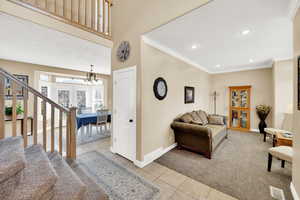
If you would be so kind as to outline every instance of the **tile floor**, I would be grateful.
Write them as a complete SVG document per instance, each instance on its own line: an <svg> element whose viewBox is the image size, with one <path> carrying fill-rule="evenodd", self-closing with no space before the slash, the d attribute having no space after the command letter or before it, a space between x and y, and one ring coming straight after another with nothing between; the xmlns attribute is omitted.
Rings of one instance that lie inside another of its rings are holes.
<svg viewBox="0 0 300 200"><path fill-rule="evenodd" d="M161 200L237 200L237 199L225 194L218 191L179 173L154 162L147 166L141 169L141 168L136 167L132 162L122 160L127 167L134 171L155 185L160 188L161 194ZM109 149L110 145L110 137L102 140L84 145L78 146L78 155L86 152L98 150L98 151L105 150Z"/></svg>

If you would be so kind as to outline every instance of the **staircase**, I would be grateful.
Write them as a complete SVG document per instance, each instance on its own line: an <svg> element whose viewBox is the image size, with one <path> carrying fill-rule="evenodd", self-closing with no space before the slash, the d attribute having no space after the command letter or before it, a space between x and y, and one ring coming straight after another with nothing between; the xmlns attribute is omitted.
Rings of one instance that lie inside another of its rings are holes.
<svg viewBox="0 0 300 200"><path fill-rule="evenodd" d="M8 1L21 6L55 19L83 30L90 32L106 39L112 40L111 23L111 9L113 5L111 0L6 0Z"/></svg>
<svg viewBox="0 0 300 200"><path fill-rule="evenodd" d="M13 137L0 140L0 199L3 200L102 200L109 199L96 183L92 182L94 185L90 186L92 179L88 181L88 188L86 185L71 168L58 152L54 152L46 153L41 145L33 145L24 149L23 139L20 137ZM86 176L82 178L86 181Z"/></svg>
<svg viewBox="0 0 300 200"><path fill-rule="evenodd" d="M52 152L57 151L62 155L64 155L69 159L76 159L76 137L77 133L76 118L76 107L66 108L58 104L31 87L26 83L18 79L0 67L0 139L3 139L7 137L6 127L5 104L7 100L7 93L9 93L10 99L9 99L12 103L11 130L12 131L11 136L15 137L21 134L17 132L17 122L20 118L24 122L21 128L24 141L24 147L41 143L44 150ZM33 129L31 133L32 140L31 145L28 137L28 128L29 110L32 111L33 117ZM17 116L17 109L18 103L23 103L23 112L22 116ZM42 119L38 116L39 106L41 104ZM33 108L28 107L29 101L33 101ZM51 115L47 114L47 109L50 105ZM22 95L21 99L18 99L18 94L21 90ZM42 136L42 141L38 141L38 136ZM56 136L57 125L59 133ZM48 129L50 129L50 138L48 133ZM42 135L37 135L40 131ZM7 90L10 92L5 92Z"/></svg>
<svg viewBox="0 0 300 200"><path fill-rule="evenodd" d="M109 199L103 191L92 179L87 172L76 165L76 136L77 132L76 123L76 108L67 109L54 102L6 71L0 68L0 200L96 200ZM28 101L33 98L33 128L32 135L28 136L27 122L23 124L23 135L17 132L17 89L21 88L24 92L23 102L24 112L22 117L25 122L28 120ZM12 116L11 123L12 137L6 135L5 111L5 90L8 80L10 84L12 107ZM43 110L42 125L42 130L38 132L38 124L39 120L38 115L38 100L41 100ZM55 111L58 111L59 116L58 135L55 131ZM47 105L51 107L50 126L47 123ZM46 130L50 127L50 141L47 142L48 131ZM70 165L64 160L63 155L72 164ZM38 140L38 134L41 134L43 140ZM32 136L32 141L27 138ZM74 165L74 170L70 167ZM63 135L65 139L63 143Z"/></svg>

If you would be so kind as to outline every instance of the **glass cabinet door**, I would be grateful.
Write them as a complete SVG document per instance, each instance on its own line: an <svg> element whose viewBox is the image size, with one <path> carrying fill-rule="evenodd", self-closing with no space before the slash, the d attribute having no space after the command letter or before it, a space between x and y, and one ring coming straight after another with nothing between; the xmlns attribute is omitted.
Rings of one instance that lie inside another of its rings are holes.
<svg viewBox="0 0 300 200"><path fill-rule="evenodd" d="M248 102L248 90L241 90L240 93L241 102L240 107L243 108L248 108L249 107Z"/></svg>
<svg viewBox="0 0 300 200"><path fill-rule="evenodd" d="M229 109L230 119L230 128L237 130L246 131L248 131L250 127L250 102L251 86L232 86L234 87L229 87L230 89Z"/></svg>
<svg viewBox="0 0 300 200"><path fill-rule="evenodd" d="M240 107L240 95L238 90L233 90L231 93L231 106L234 107Z"/></svg>
<svg viewBox="0 0 300 200"><path fill-rule="evenodd" d="M240 128L246 128L244 129L248 128L248 116L249 112L247 111L240 111Z"/></svg>
<svg viewBox="0 0 300 200"><path fill-rule="evenodd" d="M236 128L240 127L239 126L239 114L238 110L232 110L231 115L231 127Z"/></svg>

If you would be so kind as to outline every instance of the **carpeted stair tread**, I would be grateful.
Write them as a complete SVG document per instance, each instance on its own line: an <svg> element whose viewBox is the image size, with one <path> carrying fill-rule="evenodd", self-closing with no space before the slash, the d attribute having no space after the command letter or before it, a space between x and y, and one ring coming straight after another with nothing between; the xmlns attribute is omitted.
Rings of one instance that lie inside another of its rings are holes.
<svg viewBox="0 0 300 200"><path fill-rule="evenodd" d="M20 137L13 137L1 140L0 141L0 199L4 199L5 198L14 191L17 186L19 182L21 177L22 171L24 169L26 161L25 158L23 144L23 139Z"/></svg>
<svg viewBox="0 0 300 200"><path fill-rule="evenodd" d="M23 141L22 137L12 137L6 139L0 140L0 184L12 176L16 175L19 172L25 167L26 160L24 154Z"/></svg>
<svg viewBox="0 0 300 200"><path fill-rule="evenodd" d="M81 180L87 187L86 195L85 196L84 200L108 200L109 198L108 196L100 186L92 180L92 178L88 176L86 172L75 162L77 161L68 161L69 164L73 170Z"/></svg>
<svg viewBox="0 0 300 200"><path fill-rule="evenodd" d="M45 194L49 200L53 195L52 191L53 187L57 180L57 175L48 158L41 145L34 145L25 149L25 157L27 161L26 166L23 171L23 175L21 178L20 183L16 189L8 198L8 200L40 200L45 199L44 196Z"/></svg>
<svg viewBox="0 0 300 200"><path fill-rule="evenodd" d="M78 177L73 171L67 163L62 158L58 152L54 152L52 153L48 153L48 157L58 176L57 182L56 183L53 189L54 191L54 196L52 200L83 200L85 196L86 190L87 189L85 185Z"/></svg>

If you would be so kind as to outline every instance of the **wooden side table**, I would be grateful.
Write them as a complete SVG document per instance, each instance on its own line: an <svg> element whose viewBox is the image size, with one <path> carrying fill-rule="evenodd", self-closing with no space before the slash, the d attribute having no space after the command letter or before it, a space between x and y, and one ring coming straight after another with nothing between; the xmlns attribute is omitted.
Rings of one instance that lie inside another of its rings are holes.
<svg viewBox="0 0 300 200"><path fill-rule="evenodd" d="M24 118L21 114L20 116L17 116L17 121L21 121L21 135L25 134L24 133L24 129L23 126L24 122ZM29 136L32 136L33 132L33 117L29 116L28 115L28 120L30 120L31 124L30 122L31 128L31 132ZM8 116L5 116L5 120L6 122L10 122L12 121L12 117Z"/></svg>
<svg viewBox="0 0 300 200"><path fill-rule="evenodd" d="M276 146L291 146L292 148L293 144L293 138L288 138L283 136L283 133L276 133Z"/></svg>

